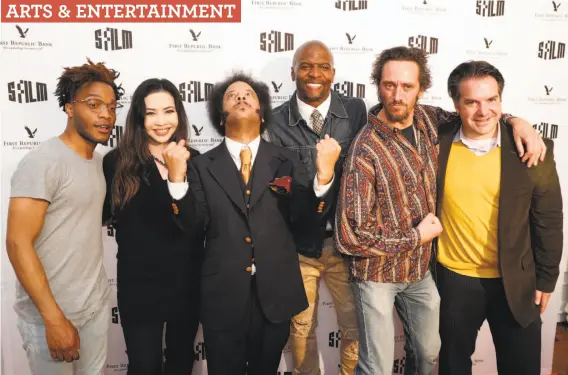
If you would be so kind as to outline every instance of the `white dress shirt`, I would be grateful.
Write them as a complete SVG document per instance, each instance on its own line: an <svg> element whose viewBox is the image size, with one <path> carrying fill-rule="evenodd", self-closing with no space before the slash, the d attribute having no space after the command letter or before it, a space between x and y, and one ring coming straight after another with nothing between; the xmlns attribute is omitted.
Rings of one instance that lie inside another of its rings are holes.
<svg viewBox="0 0 568 375"><path fill-rule="evenodd" d="M325 101L316 108L300 100L296 94L296 98L299 112L301 116L306 122L309 128L313 130L313 122L311 118L314 109L317 109L324 119L325 119L328 113L330 107L331 101L331 92ZM326 224L326 230L331 231L332 227L331 222L328 221ZM317 177L314 182L314 185L317 186ZM330 184L333 183L335 176L333 176Z"/></svg>
<svg viewBox="0 0 568 375"><path fill-rule="evenodd" d="M499 124L498 127L498 132L496 137L494 138L478 140L467 138L463 132L463 124L459 131L456 134L453 140L454 143L460 141L473 152L475 155L480 156L484 155L492 150L496 147L501 147L501 132Z"/></svg>
<svg viewBox="0 0 568 375"><path fill-rule="evenodd" d="M306 122L309 128L313 130L313 121L311 120L311 116L314 110L317 109L324 119L325 119L329 110L331 101L331 92L327 99L316 108L302 101L296 96L297 103L299 112L301 116Z"/></svg>

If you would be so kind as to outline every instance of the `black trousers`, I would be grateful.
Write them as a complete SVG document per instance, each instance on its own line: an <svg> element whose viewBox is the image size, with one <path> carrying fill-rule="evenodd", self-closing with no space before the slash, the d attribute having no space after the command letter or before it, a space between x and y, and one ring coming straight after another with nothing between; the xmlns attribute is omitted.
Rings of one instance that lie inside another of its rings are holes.
<svg viewBox="0 0 568 375"><path fill-rule="evenodd" d="M464 276L450 270L437 263L437 283L441 299L440 314L440 324L441 346L439 362L439 375L472 375L472 364L471 357L474 352L478 332L486 318L490 328L496 352L498 373L505 375L539 375L541 359L541 330L542 322L540 317L536 319L526 328L521 327L514 318L508 306L501 278L487 279Z"/></svg>
<svg viewBox="0 0 568 375"><path fill-rule="evenodd" d="M204 342L206 347L208 375L276 375L284 347L287 343L290 331L290 320L280 323L271 323L265 318L258 300L256 288L255 276L252 276L250 297L246 313L243 319L243 324L239 328L232 330L213 330L203 325Z"/></svg>
<svg viewBox="0 0 568 375"><path fill-rule="evenodd" d="M189 314L181 319L166 322L165 343L166 347L163 352L163 340L164 322L146 323L131 323L122 319L122 327L125 340L129 365L127 375L191 375L194 361L194 342L199 323L197 313Z"/></svg>

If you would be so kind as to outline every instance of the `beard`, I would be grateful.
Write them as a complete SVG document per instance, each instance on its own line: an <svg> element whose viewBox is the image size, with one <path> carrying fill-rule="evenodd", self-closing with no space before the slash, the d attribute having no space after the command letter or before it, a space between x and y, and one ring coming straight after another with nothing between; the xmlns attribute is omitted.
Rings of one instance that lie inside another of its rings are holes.
<svg viewBox="0 0 568 375"><path fill-rule="evenodd" d="M379 93L379 99L382 104L383 102L383 107L386 116L389 121L394 122L402 122L408 119L413 111L417 103L418 99L417 97L412 104L407 103L402 101L398 101L394 100L388 101ZM395 113L392 107L393 105L405 106L402 108L399 107L399 111Z"/></svg>

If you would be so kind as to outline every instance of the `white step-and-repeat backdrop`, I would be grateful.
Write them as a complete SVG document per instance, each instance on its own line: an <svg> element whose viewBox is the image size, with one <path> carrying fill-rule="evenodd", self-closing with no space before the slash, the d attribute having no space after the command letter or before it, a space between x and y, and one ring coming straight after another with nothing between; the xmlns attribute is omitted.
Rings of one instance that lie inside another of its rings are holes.
<svg viewBox="0 0 568 375"><path fill-rule="evenodd" d="M314 0L242 0L240 23L121 23L114 20L104 23L2 23L0 41L2 172L2 233L4 237L11 176L21 158L44 140L60 134L66 125L66 117L58 107L53 92L63 66L83 64L88 56L121 72L119 80L126 89L124 104L108 144L97 149L102 153L108 152L120 140L132 93L140 82L151 77L167 78L179 86L190 120L192 145L201 151L209 150L221 140L207 121L205 102L213 84L235 69L243 69L270 85L274 107L289 99L296 87L289 77L293 51L306 40L318 39L326 43L334 53L336 73L335 89L345 94L363 98L369 107L377 102L376 89L370 83L371 64L380 50L399 45L418 47L428 52L434 83L421 102L453 109L445 87L450 70L467 59L483 59L495 64L505 76L504 111L528 119L546 137L556 141L555 154L564 194L568 198L568 58L565 53L568 40L568 1L520 0L380 0L358 1ZM16 317L13 310L15 277L4 250L2 256L2 354L4 375L29 375L27 363L15 323ZM320 302L318 336L323 374L338 374L340 339L332 300L327 289L322 285ZM556 322L565 302L561 303L566 265L565 256L557 289L544 316L542 374L550 374ZM126 373L127 362L118 309L113 307L110 324L110 344L106 374ZM475 375L496 374L496 362L490 332L485 324L479 336L473 360ZM102 228L105 244L105 262L115 300L116 296L116 247L113 228ZM200 330L192 355L196 360L194 374L207 374L207 355ZM395 339L397 347L392 374L403 374L405 365L403 332L399 323ZM283 354L279 375L292 375L291 356L287 347Z"/></svg>

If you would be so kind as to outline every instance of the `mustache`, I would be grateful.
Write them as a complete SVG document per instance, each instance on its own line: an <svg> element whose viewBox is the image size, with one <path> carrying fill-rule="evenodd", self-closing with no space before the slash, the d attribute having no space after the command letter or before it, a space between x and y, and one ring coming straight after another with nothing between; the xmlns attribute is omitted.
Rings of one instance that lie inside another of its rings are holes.
<svg viewBox="0 0 568 375"><path fill-rule="evenodd" d="M249 107L250 107L252 106L248 103L244 101L240 101L242 102L239 102L232 107L235 108L240 105L243 104Z"/></svg>
<svg viewBox="0 0 568 375"><path fill-rule="evenodd" d="M390 102L389 105L403 105L407 106L407 103L406 103L402 101L396 101L394 100Z"/></svg>

